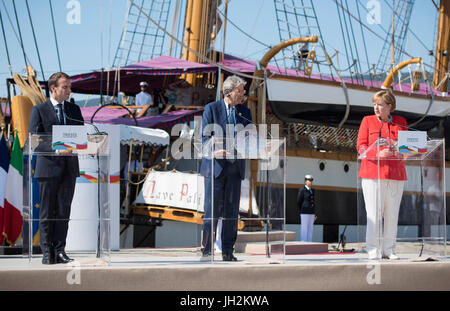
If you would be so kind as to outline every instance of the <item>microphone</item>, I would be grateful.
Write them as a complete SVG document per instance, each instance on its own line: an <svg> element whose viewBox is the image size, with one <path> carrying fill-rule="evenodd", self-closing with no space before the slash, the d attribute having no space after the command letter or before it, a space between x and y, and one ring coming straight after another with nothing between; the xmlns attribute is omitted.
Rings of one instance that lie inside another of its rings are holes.
<svg viewBox="0 0 450 311"><path fill-rule="evenodd" d="M381 123L381 125L379 131L379 138L381 138L381 130L384 122L385 123L389 123L403 128L407 130L420 131L422 131L421 130L410 127L406 125L399 124L392 121L393 120L392 115L389 115L389 116L387 121L383 121L382 119L378 118L378 119ZM427 141L429 139L428 132L426 132ZM390 147L391 149L397 145L397 143L394 144L394 145Z"/></svg>
<svg viewBox="0 0 450 311"><path fill-rule="evenodd" d="M251 120L243 116L244 115L240 112L238 112L237 115L247 121L255 125L257 124L255 123Z"/></svg>
<svg viewBox="0 0 450 311"><path fill-rule="evenodd" d="M377 119L381 122L390 123L393 125L399 126L405 129L409 130L418 131L423 131L412 127L411 127L396 123L391 120L393 120L392 115L389 115L389 117L387 121L384 121L379 118ZM381 129L380 130L381 132ZM428 135L427 136L428 138Z"/></svg>
<svg viewBox="0 0 450 311"><path fill-rule="evenodd" d="M247 118L243 116L244 115L240 112L238 112L237 115L247 121L256 126L258 125L250 119ZM274 139L272 135L268 130L267 133L270 137L272 139Z"/></svg>
<svg viewBox="0 0 450 311"><path fill-rule="evenodd" d="M35 126L34 131L30 131L31 134L38 134L39 132L40 125L38 122Z"/></svg>
<svg viewBox="0 0 450 311"><path fill-rule="evenodd" d="M96 132L95 134L100 135L108 135L108 133L99 131L98 127L94 124L83 120L75 119L70 117L65 113L65 109L63 105L63 107L64 115L66 119L80 123L82 125L87 124L93 126Z"/></svg>
<svg viewBox="0 0 450 311"><path fill-rule="evenodd" d="M411 127L400 124L399 124L392 122L391 123L391 124L399 126L405 129L414 131L418 131L422 132L423 131L412 127ZM429 135L428 137L428 131L424 131L426 132L427 139L431 138L430 137Z"/></svg>
<svg viewBox="0 0 450 311"><path fill-rule="evenodd" d="M383 125L383 123L391 123L392 121L392 115L389 114L388 116L388 120L386 121L383 120L379 117L377 117L378 119L381 123L379 130L379 138L383 138L381 136L381 132Z"/></svg>
<svg viewBox="0 0 450 311"><path fill-rule="evenodd" d="M401 124L393 123L395 122L390 122L391 124L399 126L403 128L405 128L409 130L420 131L421 131L421 130L410 127L406 125L406 126Z"/></svg>

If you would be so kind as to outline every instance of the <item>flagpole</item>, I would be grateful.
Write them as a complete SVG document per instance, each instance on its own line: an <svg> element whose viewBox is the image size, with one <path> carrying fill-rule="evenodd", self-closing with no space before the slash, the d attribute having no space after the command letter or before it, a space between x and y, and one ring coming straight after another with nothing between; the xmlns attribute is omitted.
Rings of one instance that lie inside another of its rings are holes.
<svg viewBox="0 0 450 311"><path fill-rule="evenodd" d="M27 171L28 177L28 181L27 181L29 189L28 190L28 203L29 209L28 213L29 217L28 226L28 253L29 263L31 263L33 254L33 224L34 220L33 211L34 208L33 203L33 184L32 177L33 179L32 168L32 160L33 156L31 146L32 146L31 141L31 134L29 134L28 143L28 166Z"/></svg>
<svg viewBox="0 0 450 311"><path fill-rule="evenodd" d="M100 168L100 161L99 157L98 152L98 150L96 155L97 159L97 197L98 217L97 236L97 241L96 258L100 258L100 246L101 226L101 209L100 204L101 206L100 197L100 185L101 181Z"/></svg>

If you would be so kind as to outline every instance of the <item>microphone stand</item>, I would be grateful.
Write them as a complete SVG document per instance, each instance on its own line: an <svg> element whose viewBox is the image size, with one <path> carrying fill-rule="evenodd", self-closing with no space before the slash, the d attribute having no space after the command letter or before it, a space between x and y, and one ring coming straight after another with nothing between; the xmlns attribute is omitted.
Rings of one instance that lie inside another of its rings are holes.
<svg viewBox="0 0 450 311"><path fill-rule="evenodd" d="M87 124L93 126L96 132L95 133L95 134L100 135L109 135L105 132L100 132L97 126L94 124L93 123L82 120L72 118L67 116L68 115L64 112L65 117L66 119L80 123L80 125L84 125Z"/></svg>
<svg viewBox="0 0 450 311"><path fill-rule="evenodd" d="M379 131L379 138L381 138L381 131L383 124L383 122L390 123L394 125L399 126L408 130L419 131L421 131L420 130L407 126L401 124L395 123L392 121L392 117L390 114L389 117L388 121L383 121L382 119L378 118L381 123L381 125ZM422 198L424 197L423 182L423 165L421 161L420 164L420 169L421 175L420 173L421 190L421 194ZM421 257L422 256L425 243L423 235L423 229L425 224L422 224L422 236L421 247L419 253L419 257ZM429 137L427 132L427 134L427 140Z"/></svg>
<svg viewBox="0 0 450 311"><path fill-rule="evenodd" d="M267 185L266 190L266 215L267 219L266 226L266 257L268 258L272 257L270 256L269 241L269 228L271 225L270 216L270 212L271 210L269 205L270 203L269 198L270 200L269 191L269 176L268 169L266 169L266 181Z"/></svg>
<svg viewBox="0 0 450 311"><path fill-rule="evenodd" d="M265 234L266 242L265 247L266 253L266 257L269 258L271 257L270 253L269 242L269 227L271 227L270 212L271 211L270 204L269 183L269 173L267 168L266 170L266 193L265 197L266 201L266 206L265 211L267 219L266 224L266 236ZM241 112L239 112L238 115L240 117L256 126L256 124L251 120L243 116ZM272 135L268 132L271 138L272 140Z"/></svg>
<svg viewBox="0 0 450 311"><path fill-rule="evenodd" d="M424 219L424 215L426 211L425 211L423 207L422 208L422 227L420 231L421 231L422 239L421 244L421 248L419 253L419 257L423 256L422 255L425 243L424 240L424 228L426 225ZM422 206L424 206L424 196L423 177L423 165L421 160L420 162L420 176L421 190L422 202Z"/></svg>
<svg viewBox="0 0 450 311"><path fill-rule="evenodd" d="M95 156L96 157L97 165L97 210L98 214L97 235L96 258L100 258L101 256L101 224L102 220L101 216L101 199L100 195L101 189L101 175L100 171L101 169L100 162L100 158L98 152L97 152ZM100 132L98 128L95 124L88 122L72 118L67 116L67 115L64 110L64 112L65 118L69 120L81 123L81 125L88 124L94 127L95 131L96 131L95 135L108 135L108 133L104 132Z"/></svg>
<svg viewBox="0 0 450 311"><path fill-rule="evenodd" d="M100 258L100 247L101 241L100 237L101 233L101 214L100 193L100 185L101 181L100 168L100 161L98 153L96 154L97 164L97 181L98 179L97 186L97 210L98 214L97 235L97 241L96 254L96 258Z"/></svg>

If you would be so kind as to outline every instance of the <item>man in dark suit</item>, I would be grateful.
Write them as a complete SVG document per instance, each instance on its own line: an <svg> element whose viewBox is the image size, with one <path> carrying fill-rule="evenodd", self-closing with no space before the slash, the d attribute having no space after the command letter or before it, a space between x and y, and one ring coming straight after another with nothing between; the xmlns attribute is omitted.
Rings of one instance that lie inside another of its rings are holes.
<svg viewBox="0 0 450 311"><path fill-rule="evenodd" d="M202 158L200 173L205 177L204 220L202 244L202 261L210 260L212 252L213 234L216 230L218 217L222 217L222 230L221 234L222 246L222 257L224 261L236 261L237 259L233 254L234 246L237 236L237 227L241 186L241 180L245 178L245 159L237 159L233 150L227 150L219 148L214 152L214 174L211 174L212 168L211 158L206 157ZM245 93L244 87L246 82L238 76L230 76L223 83L224 100L213 102L205 106L202 118L202 141L204 145L214 136L214 140L219 139L229 139L234 140L236 134L235 125L245 126L251 123L251 114L249 109L241 104ZM210 189L213 183L215 192ZM213 193L214 202L210 202Z"/></svg>
<svg viewBox="0 0 450 311"><path fill-rule="evenodd" d="M59 151L57 156L46 155L37 157L34 177L38 180L40 196L40 224L40 242L43 255L42 264L67 263L73 260L66 255L65 247L72 200L74 194L76 179L79 175L78 157L72 155L70 150ZM29 128L30 133L51 136L53 125L83 125L84 123L80 108L76 104L66 101L69 97L71 92L71 84L69 76L61 71L49 77L48 86L51 92L51 97L46 101L33 107L31 112ZM51 142L47 140L46 147L50 146ZM47 148L46 152L53 152Z"/></svg>
<svg viewBox="0 0 450 311"><path fill-rule="evenodd" d="M301 222L301 241L312 242L313 225L315 220L315 191L312 187L313 177L310 175L305 175L305 186L299 190L297 200L297 204L300 210Z"/></svg>

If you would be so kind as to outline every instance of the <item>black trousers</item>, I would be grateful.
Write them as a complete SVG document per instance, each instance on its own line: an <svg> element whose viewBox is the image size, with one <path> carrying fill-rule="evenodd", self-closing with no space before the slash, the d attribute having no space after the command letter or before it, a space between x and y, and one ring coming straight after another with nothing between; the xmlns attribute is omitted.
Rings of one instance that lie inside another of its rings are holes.
<svg viewBox="0 0 450 311"><path fill-rule="evenodd" d="M222 216L222 228L221 237L223 254L233 252L237 236L239 210L241 187L241 179L237 162L232 163L227 162L220 176L214 179L214 194L213 192L214 202L211 199L212 195L211 178L205 178L204 185L205 188L204 209L202 247L203 254L211 254L214 241L214 234L216 230L218 219Z"/></svg>
<svg viewBox="0 0 450 311"><path fill-rule="evenodd" d="M40 194L39 228L40 232L40 243L43 253L52 251L59 252L64 251L66 240L70 215L71 205L75 189L76 177L70 176L60 176L62 177L44 178L37 178L38 182Z"/></svg>

